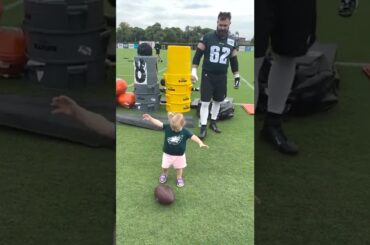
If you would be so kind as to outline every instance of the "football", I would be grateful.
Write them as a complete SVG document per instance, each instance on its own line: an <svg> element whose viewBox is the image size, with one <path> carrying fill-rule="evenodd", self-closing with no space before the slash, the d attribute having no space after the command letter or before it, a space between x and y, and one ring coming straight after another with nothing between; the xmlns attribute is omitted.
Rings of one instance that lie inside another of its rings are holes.
<svg viewBox="0 0 370 245"><path fill-rule="evenodd" d="M168 186L163 184L160 184L155 188L154 193L155 200L159 203L163 205L169 205L175 201L175 195L171 187Z"/></svg>
<svg viewBox="0 0 370 245"><path fill-rule="evenodd" d="M125 93L127 88L127 82L124 80L120 79L116 79L116 96L118 96Z"/></svg>
<svg viewBox="0 0 370 245"><path fill-rule="evenodd" d="M132 92L129 92L119 95L117 100L120 105L126 108L131 108L135 105L136 97L134 93Z"/></svg>

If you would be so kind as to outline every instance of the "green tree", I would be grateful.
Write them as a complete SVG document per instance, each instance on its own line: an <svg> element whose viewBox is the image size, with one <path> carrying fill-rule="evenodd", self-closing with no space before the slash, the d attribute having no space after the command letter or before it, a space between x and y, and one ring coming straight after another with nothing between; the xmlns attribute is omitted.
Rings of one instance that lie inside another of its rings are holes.
<svg viewBox="0 0 370 245"><path fill-rule="evenodd" d="M184 36L183 32L180 28L176 27L172 27L170 28L174 33L176 38L175 38L174 42L180 42L178 43L184 42L183 40L183 36Z"/></svg>
<svg viewBox="0 0 370 245"><path fill-rule="evenodd" d="M133 27L135 28L132 28L132 37L130 41L131 42L135 42L144 41L148 40L145 37L145 30L141 28L137 27Z"/></svg>
<svg viewBox="0 0 370 245"><path fill-rule="evenodd" d="M124 22L123 22L119 24L119 26L116 31L116 38L117 42L130 42L128 41L132 40L132 32L131 28L128 23Z"/></svg>
<svg viewBox="0 0 370 245"><path fill-rule="evenodd" d="M147 40L152 40L157 41L154 39L159 38L160 38L164 35L158 33L162 32L161 24L159 23L155 23L154 25L150 26L148 26L145 30L145 36ZM159 41L161 40L156 40Z"/></svg>
<svg viewBox="0 0 370 245"><path fill-rule="evenodd" d="M163 31L165 35L164 40L167 42L176 42L177 37L176 36L176 32L171 28L165 28Z"/></svg>
<svg viewBox="0 0 370 245"><path fill-rule="evenodd" d="M155 41L171 43L197 43L202 36L207 33L214 29L208 28L203 28L199 26L186 26L184 30L177 27L167 27L163 29L160 23L156 23L144 29L137 27L130 27L128 23L122 22L118 27L116 31L117 39L116 37L117 42L128 42L151 41Z"/></svg>

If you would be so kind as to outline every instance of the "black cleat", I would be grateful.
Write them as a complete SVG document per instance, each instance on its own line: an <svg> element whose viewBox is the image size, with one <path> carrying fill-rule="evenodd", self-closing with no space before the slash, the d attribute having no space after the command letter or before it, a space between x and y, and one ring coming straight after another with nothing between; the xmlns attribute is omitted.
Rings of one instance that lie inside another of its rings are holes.
<svg viewBox="0 0 370 245"><path fill-rule="evenodd" d="M293 142L290 142L285 135L281 126L282 125L271 125L267 126L263 126L265 127L261 130L261 133L262 137L276 147L280 152L285 154L294 155L298 153L299 149L297 145Z"/></svg>
<svg viewBox="0 0 370 245"><path fill-rule="evenodd" d="M217 127L216 122L216 120L211 120L211 122L209 126L210 129L217 133L221 133L221 130Z"/></svg>
<svg viewBox="0 0 370 245"><path fill-rule="evenodd" d="M207 125L201 125L200 130L199 138L203 140L206 136L207 134Z"/></svg>
<svg viewBox="0 0 370 245"><path fill-rule="evenodd" d="M293 155L298 153L299 150L297 145L293 142L290 142L285 135L282 128L281 117L282 119L282 114L279 114L268 112L266 117L264 123L263 129L261 130L261 134L265 140L269 142L277 148L281 153Z"/></svg>

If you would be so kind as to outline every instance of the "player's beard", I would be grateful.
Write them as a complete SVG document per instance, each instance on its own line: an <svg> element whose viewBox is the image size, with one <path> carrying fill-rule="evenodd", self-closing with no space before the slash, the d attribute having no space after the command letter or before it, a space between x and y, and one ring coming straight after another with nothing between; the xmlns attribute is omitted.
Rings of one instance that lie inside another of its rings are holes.
<svg viewBox="0 0 370 245"><path fill-rule="evenodd" d="M219 37L224 38L228 35L229 29L229 28L225 30L226 29L222 30L221 29L217 27L217 34Z"/></svg>

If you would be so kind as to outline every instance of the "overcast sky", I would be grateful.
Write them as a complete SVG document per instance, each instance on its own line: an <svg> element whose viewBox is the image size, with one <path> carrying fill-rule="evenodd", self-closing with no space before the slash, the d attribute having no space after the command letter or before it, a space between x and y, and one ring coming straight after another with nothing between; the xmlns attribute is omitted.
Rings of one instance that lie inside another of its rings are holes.
<svg viewBox="0 0 370 245"><path fill-rule="evenodd" d="M117 25L122 22L127 22L130 26L144 28L158 22L164 27L178 27L184 30L185 26L198 26L216 29L217 14L221 11L231 12L232 16L231 24L230 28L231 32L239 31L240 37L245 37L249 39L253 37L254 29L254 0L203 0L201 1L189 0L117 0Z"/></svg>

